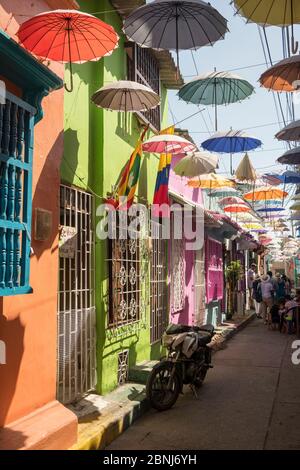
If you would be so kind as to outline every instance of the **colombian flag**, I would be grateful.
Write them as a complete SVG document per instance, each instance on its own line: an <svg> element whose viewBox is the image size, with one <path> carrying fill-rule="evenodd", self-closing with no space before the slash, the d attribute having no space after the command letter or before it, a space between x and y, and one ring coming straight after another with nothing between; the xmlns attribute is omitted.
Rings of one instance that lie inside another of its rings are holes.
<svg viewBox="0 0 300 470"><path fill-rule="evenodd" d="M148 130L148 127L146 127L143 132L139 139L138 143L134 151L131 156L124 169L117 187L116 196L116 205L118 209L125 209L130 207L133 203L135 192L139 177L140 171L141 162L142 154L142 145L145 135ZM126 198L126 201L123 202L120 198Z"/></svg>
<svg viewBox="0 0 300 470"><path fill-rule="evenodd" d="M153 203L157 207L154 207L154 211L153 215L158 217L157 205L165 204L169 205L168 186L172 154L161 154L159 164L154 195ZM160 132L160 134L174 134L175 130L175 126L172 126ZM161 213L162 217L168 215Z"/></svg>

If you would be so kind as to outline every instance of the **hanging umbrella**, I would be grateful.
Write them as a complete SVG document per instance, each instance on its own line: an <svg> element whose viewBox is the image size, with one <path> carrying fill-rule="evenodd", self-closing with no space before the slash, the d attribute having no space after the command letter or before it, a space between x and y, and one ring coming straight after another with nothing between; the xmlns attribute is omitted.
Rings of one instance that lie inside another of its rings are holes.
<svg viewBox="0 0 300 470"><path fill-rule="evenodd" d="M298 201L300 200L300 193L298 194L297 194L291 198L291 200Z"/></svg>
<svg viewBox="0 0 300 470"><path fill-rule="evenodd" d="M20 41L26 49L41 58L70 64L71 88L66 91L72 91L73 86L72 63L83 63L89 61L96 61L103 57L111 54L118 44L118 36L113 27L109 25L92 15L75 10L55 10L38 14L26 21L21 25L17 34Z"/></svg>
<svg viewBox="0 0 300 470"><path fill-rule="evenodd" d="M107 109L123 112L141 112L150 110L158 106L160 102L160 97L150 88L137 82L131 81L119 81L104 86L94 93L91 99L96 106Z"/></svg>
<svg viewBox="0 0 300 470"><path fill-rule="evenodd" d="M213 152L220 153L229 153L231 157L230 159L231 173L233 175L232 166L232 154L236 153L240 153L256 149L262 145L262 143L259 139L249 136L242 131L237 131L231 130L227 132L218 132L202 143L202 147L206 150Z"/></svg>
<svg viewBox="0 0 300 470"><path fill-rule="evenodd" d="M296 202L292 204L289 208L291 210L300 210L300 202Z"/></svg>
<svg viewBox="0 0 300 470"><path fill-rule="evenodd" d="M278 140L291 141L300 141L300 120L298 120L293 122L278 132L275 136Z"/></svg>
<svg viewBox="0 0 300 470"><path fill-rule="evenodd" d="M223 38L228 30L227 25L227 20L215 9L210 4L200 0L155 0L134 10L125 20L123 29L128 39L136 43L141 46L155 49L176 50L177 54L177 63L179 66L179 50L196 49L208 45L212 45L217 41Z"/></svg>
<svg viewBox="0 0 300 470"><path fill-rule="evenodd" d="M256 209L257 212L261 212L265 213L272 212L281 212L285 210L285 208L283 207L266 207L264 208Z"/></svg>
<svg viewBox="0 0 300 470"><path fill-rule="evenodd" d="M223 197L222 199L218 201L221 206L227 205L238 204L245 204L245 202L242 198L235 196L226 196L228 197Z"/></svg>
<svg viewBox="0 0 300 470"><path fill-rule="evenodd" d="M208 73L199 76L186 84L181 88L178 94L179 98L188 103L192 103L198 105L213 105L215 109L215 127L217 131L217 105L227 105L233 103L239 102L249 97L254 91L254 87L246 80L236 75L234 75L228 72L216 72Z"/></svg>
<svg viewBox="0 0 300 470"><path fill-rule="evenodd" d="M274 199L274 200L278 199L282 199L282 198L287 196L289 194L278 188L262 187L261 187L254 190L243 195L244 199L248 200L257 201L265 201Z"/></svg>
<svg viewBox="0 0 300 470"><path fill-rule="evenodd" d="M287 165L296 165L300 164L300 147L296 147L291 150L289 150L286 152L280 157L279 157L277 161L282 164Z"/></svg>
<svg viewBox="0 0 300 470"><path fill-rule="evenodd" d="M219 175L214 173L209 173L211 174L204 174L200 176L196 179L194 180L190 180L187 184L188 186L196 188L208 189L212 189L224 187L225 186L230 187L234 187L234 182Z"/></svg>
<svg viewBox="0 0 300 470"><path fill-rule="evenodd" d="M271 173L269 174L265 174L261 176L262 180L263 185L264 184L266 183L272 186L276 186L282 184L282 179L281 181L280 175Z"/></svg>
<svg viewBox="0 0 300 470"><path fill-rule="evenodd" d="M163 153L176 154L195 151L196 146L186 139L176 135L165 134L161 134L152 137L143 143L143 151L150 153Z"/></svg>
<svg viewBox="0 0 300 470"><path fill-rule="evenodd" d="M259 79L262 86L270 90L281 92L293 92L297 91L300 77L300 56L298 55L283 60L271 67L264 72Z"/></svg>
<svg viewBox="0 0 300 470"><path fill-rule="evenodd" d="M225 186L211 190L210 196L215 197L223 197L227 196L234 195L238 194L238 192L235 188Z"/></svg>
<svg viewBox="0 0 300 470"><path fill-rule="evenodd" d="M235 172L235 177L240 181L252 181L252 182L256 181L257 177L256 171L255 170L253 166L247 153L246 153L242 160L241 161Z"/></svg>
<svg viewBox="0 0 300 470"><path fill-rule="evenodd" d="M187 177L191 178L214 171L218 164L218 156L204 152L197 152L189 156L187 156L181 159L174 168L174 172L178 175Z"/></svg>
<svg viewBox="0 0 300 470"><path fill-rule="evenodd" d="M298 50L298 42L295 41L294 36L294 24L300 23L300 6L298 0L232 0L239 14L246 18L248 22L253 22L263 26L287 26L292 25L292 50L295 55Z"/></svg>
<svg viewBox="0 0 300 470"><path fill-rule="evenodd" d="M230 205L223 208L224 212L233 213L242 213L251 212L251 208L249 206L240 204L233 204L235 205Z"/></svg>

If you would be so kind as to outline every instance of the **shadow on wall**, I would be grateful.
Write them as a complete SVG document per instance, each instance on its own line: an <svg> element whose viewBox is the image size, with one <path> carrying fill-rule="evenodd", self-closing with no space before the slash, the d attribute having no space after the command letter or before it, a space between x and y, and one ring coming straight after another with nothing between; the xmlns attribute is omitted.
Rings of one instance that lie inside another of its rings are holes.
<svg viewBox="0 0 300 470"><path fill-rule="evenodd" d="M27 436L21 433L12 431L1 427L5 424L15 392L22 358L24 351L24 326L21 324L19 316L12 320L8 320L3 313L3 299L0 299L0 339L6 344L6 364L0 364L0 445L0 449L8 449L8 444L13 449L17 449L24 446Z"/></svg>
<svg viewBox="0 0 300 470"><path fill-rule="evenodd" d="M48 210L52 213L52 228L51 233L48 239L44 241L35 241L33 236L33 242L34 256L40 258L46 249L51 249L58 232L58 221L57 207L59 207L59 190L60 180L59 171L62 158L64 136L62 131L61 131L48 154L45 158L45 162L36 185L32 201L33 217L32 225L34 234L35 220L35 209L40 208ZM53 195L53 191L55 191L55 195ZM57 250L57 246L53 249ZM49 192L52 195L49 197Z"/></svg>
<svg viewBox="0 0 300 470"><path fill-rule="evenodd" d="M77 131L69 128L64 131L64 147L68 152L67 156L64 152L61 162L60 168L60 172L62 176L62 179L69 182L72 181L76 182L76 181L80 175L76 176L78 161L79 142L78 138Z"/></svg>

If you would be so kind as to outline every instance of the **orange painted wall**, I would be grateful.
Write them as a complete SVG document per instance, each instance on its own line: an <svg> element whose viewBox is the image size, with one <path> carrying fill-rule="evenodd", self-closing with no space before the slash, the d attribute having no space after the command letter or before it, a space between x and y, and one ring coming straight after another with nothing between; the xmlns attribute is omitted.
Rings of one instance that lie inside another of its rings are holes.
<svg viewBox="0 0 300 470"><path fill-rule="evenodd" d="M36 206L52 211L53 219L52 233L50 239L45 242L34 241L32 232L34 255L31 259L31 285L34 292L27 295L0 298L0 340L5 341L7 350L6 355L7 365L0 365L0 426L20 418L47 403L55 398L56 378L56 325L57 297L58 253L58 200L60 179L59 169L63 151L63 89L52 93L43 100L44 119L35 126L33 177L33 216ZM30 16L49 9L47 2L42 0L0 0L0 27L14 38L19 24ZM51 63L50 68L59 75L63 77L63 65Z"/></svg>

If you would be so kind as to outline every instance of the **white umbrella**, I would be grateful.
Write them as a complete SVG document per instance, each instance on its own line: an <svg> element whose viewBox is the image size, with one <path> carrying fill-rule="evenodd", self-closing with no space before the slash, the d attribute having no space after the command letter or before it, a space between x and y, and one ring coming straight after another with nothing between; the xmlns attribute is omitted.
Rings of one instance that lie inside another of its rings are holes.
<svg viewBox="0 0 300 470"><path fill-rule="evenodd" d="M197 152L193 154L185 157L180 160L174 168L174 172L178 175L192 178L200 175L208 173L215 170L218 164L219 157L216 155L205 152Z"/></svg>
<svg viewBox="0 0 300 470"><path fill-rule="evenodd" d="M124 80L122 81L114 82L104 86L94 93L91 99L96 106L107 109L122 112L138 112L147 111L158 106L160 102L160 97L150 88L137 82Z"/></svg>

